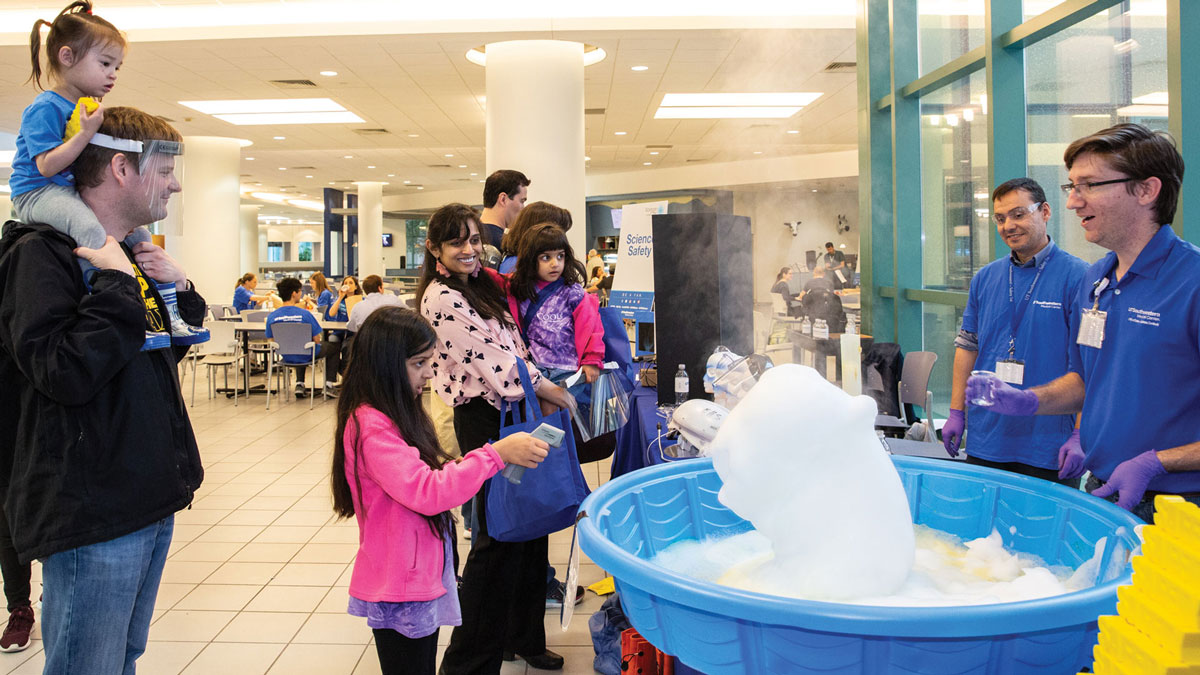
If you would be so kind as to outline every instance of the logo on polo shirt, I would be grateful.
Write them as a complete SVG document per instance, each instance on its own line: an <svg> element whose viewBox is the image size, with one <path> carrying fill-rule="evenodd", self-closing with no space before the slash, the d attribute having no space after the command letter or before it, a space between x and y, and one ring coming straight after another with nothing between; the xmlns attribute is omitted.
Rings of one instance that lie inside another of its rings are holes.
<svg viewBox="0 0 1200 675"><path fill-rule="evenodd" d="M1149 310L1145 310L1133 307L1128 307L1129 315L1128 320L1133 323L1150 326L1160 327L1161 313Z"/></svg>
<svg viewBox="0 0 1200 675"><path fill-rule="evenodd" d="M1038 307L1048 309L1062 310L1062 303L1055 301L1033 300L1033 304Z"/></svg>

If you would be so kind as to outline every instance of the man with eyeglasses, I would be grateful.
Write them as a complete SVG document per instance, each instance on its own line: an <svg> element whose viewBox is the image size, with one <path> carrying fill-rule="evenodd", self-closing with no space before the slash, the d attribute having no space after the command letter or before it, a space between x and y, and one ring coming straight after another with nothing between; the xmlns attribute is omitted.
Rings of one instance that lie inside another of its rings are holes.
<svg viewBox="0 0 1200 675"><path fill-rule="evenodd" d="M1021 389L1051 381L1068 371L1071 317L1078 312L1078 289L1088 264L1054 245L1045 228L1052 212L1041 186L1030 178L1016 178L999 185L992 195L997 232L1011 250L1010 254L985 265L972 280L961 328L955 342L950 416L942 431L945 450L954 458L958 453L969 413L971 440L967 462L1078 486L1082 462L1064 463L1064 459L1079 450L1075 416L1066 414L1037 418L1033 422L1002 416L976 404L966 408L965 386L973 369L994 370L1001 379Z"/></svg>
<svg viewBox="0 0 1200 675"><path fill-rule="evenodd" d="M1200 261L1200 248L1180 239L1168 225L1174 218L1184 170L1183 160L1170 137L1135 124L1121 124L1077 140L1067 148L1064 158L1070 182L1062 187L1068 195L1067 206L1079 215L1086 239L1111 251L1088 269L1079 293L1080 310L1072 316L1073 335L1069 373L1048 384L1025 391L971 377L966 396L992 389L996 402L992 410L1009 415L1057 415L1082 410L1081 436L1084 467L1092 473L1086 488L1152 523L1154 496L1161 493L1179 495L1200 504Z"/></svg>

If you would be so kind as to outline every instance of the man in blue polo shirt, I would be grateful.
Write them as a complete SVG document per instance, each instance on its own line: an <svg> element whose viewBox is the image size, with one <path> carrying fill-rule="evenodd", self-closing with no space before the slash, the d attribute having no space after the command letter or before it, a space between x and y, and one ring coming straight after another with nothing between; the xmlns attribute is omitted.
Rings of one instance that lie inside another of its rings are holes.
<svg viewBox="0 0 1200 675"><path fill-rule="evenodd" d="M1136 124L1121 124L1075 141L1066 151L1068 207L1079 215L1086 239L1111 251L1087 270L1080 292L1081 311L1073 317L1074 339L1069 373L1046 385L1025 391L972 376L967 387L967 397L990 391L995 397L994 411L1012 415L1063 414L1082 409L1081 438L1086 468L1093 473L1086 486L1094 495L1111 499L1149 522L1153 517L1153 497L1158 493L1176 494L1200 504L1200 331L1200 249L1180 239L1168 225L1174 217L1185 165L1171 138Z"/></svg>
<svg viewBox="0 0 1200 675"><path fill-rule="evenodd" d="M981 268L972 281L960 331L956 339L950 416L942 431L944 447L951 456L957 456L967 420L964 411L969 412L970 434L967 462L1078 486L1083 468L1075 415L1057 415L1028 420L1004 417L979 406L965 407L965 386L972 369L993 370L1004 380L1022 389L1049 382L1067 373L1071 317L1078 313L1078 290L1088 264L1054 245L1045 229L1052 212L1042 187L1031 178L1016 178L999 185L992 194L996 228L1012 253Z"/></svg>
<svg viewBox="0 0 1200 675"><path fill-rule="evenodd" d="M265 334L267 338L273 338L272 327L278 323L305 323L311 327L313 342L321 342L322 328L313 313L298 305L303 299L301 282L294 278L286 278L277 283L277 292L284 301L283 306L269 314L266 321ZM340 358L340 344L321 343L316 358L325 359L326 382L324 386L326 395L332 396L338 395L332 381L336 380ZM297 382L295 392L295 397L303 397L307 395L304 383L306 367L298 364L307 364L312 359L307 355L283 355L282 359L285 363L297 365Z"/></svg>

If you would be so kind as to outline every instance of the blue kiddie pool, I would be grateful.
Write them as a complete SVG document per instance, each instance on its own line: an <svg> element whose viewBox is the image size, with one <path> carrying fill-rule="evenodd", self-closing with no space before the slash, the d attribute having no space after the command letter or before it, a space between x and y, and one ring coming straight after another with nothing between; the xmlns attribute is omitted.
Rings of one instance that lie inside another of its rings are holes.
<svg viewBox="0 0 1200 675"><path fill-rule="evenodd" d="M1143 522L1114 505L1053 483L982 467L923 458L893 457L906 491L914 522L967 539L986 536L996 528L1008 549L1038 555L1048 564L1076 567L1093 556L1097 541L1106 538L1095 587L1039 600L988 605L949 607L880 607L801 600L744 591L680 575L649 562L659 551L677 542L739 533L753 527L717 501L721 481L708 458L642 469L611 481L593 492L580 507L588 515L578 522L580 546L594 562L614 576L625 613L637 631L658 648L707 675L904 673L925 675L1072 674L1091 662L1099 615L1115 613L1118 586L1130 582L1129 554L1139 544L1133 527Z"/></svg>

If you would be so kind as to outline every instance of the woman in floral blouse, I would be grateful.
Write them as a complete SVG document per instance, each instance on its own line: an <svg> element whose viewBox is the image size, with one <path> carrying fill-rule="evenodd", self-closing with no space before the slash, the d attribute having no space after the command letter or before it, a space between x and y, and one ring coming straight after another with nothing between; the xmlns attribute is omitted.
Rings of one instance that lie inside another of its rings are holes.
<svg viewBox="0 0 1200 675"><path fill-rule="evenodd" d="M542 403L565 407L566 392L539 375L507 309L503 277L481 265L482 248L477 214L465 204L448 204L434 213L429 222L421 284L418 293L422 313L438 334L431 389L454 409L454 427L460 447L478 447L499 436L501 400L518 401L525 395L515 366L518 358L526 360L531 383ZM473 533L473 546L465 564L461 589L462 625L455 628L441 666L446 674L498 673L506 644L524 658L543 662L562 659L546 649L544 624L545 570L548 537L516 543L494 541L488 534L485 509L479 507ZM486 483L476 496L476 504L486 504Z"/></svg>

